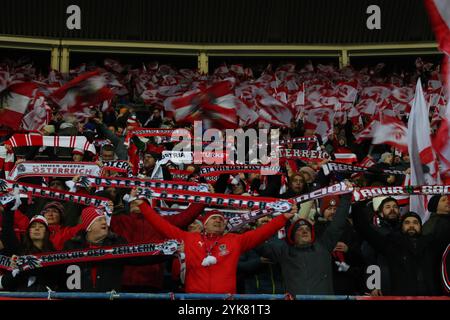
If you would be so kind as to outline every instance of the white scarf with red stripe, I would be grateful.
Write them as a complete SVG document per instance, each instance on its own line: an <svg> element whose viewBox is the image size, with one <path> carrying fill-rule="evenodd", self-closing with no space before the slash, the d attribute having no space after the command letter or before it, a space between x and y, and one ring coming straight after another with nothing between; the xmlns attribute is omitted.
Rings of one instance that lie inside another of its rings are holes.
<svg viewBox="0 0 450 320"><path fill-rule="evenodd" d="M96 154L96 150L94 145L89 142L84 136L43 136L39 134L16 134L4 143L13 147L13 148L20 147L42 146L51 147L61 147L81 149Z"/></svg>
<svg viewBox="0 0 450 320"><path fill-rule="evenodd" d="M12 153L7 152L5 146L0 146L0 170L3 170L5 174L5 177L7 177L14 166L14 154Z"/></svg>

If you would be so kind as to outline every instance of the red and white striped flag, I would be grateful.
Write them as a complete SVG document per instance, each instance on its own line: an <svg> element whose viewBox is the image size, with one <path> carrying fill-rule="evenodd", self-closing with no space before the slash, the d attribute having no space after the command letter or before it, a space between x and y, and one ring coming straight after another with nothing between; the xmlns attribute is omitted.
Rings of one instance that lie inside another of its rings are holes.
<svg viewBox="0 0 450 320"><path fill-rule="evenodd" d="M435 150L438 156L441 167L441 174L445 184L450 183L450 99L447 105L445 115L440 124L440 126L432 141L434 150Z"/></svg>
<svg viewBox="0 0 450 320"><path fill-rule="evenodd" d="M81 118L90 116L89 109L91 107L96 106L108 100L112 99L114 95L111 89L107 87L107 80L101 75L99 71L93 71L80 75L51 94L50 97L54 102L60 106L62 113L71 113Z"/></svg>
<svg viewBox="0 0 450 320"><path fill-rule="evenodd" d="M374 131L377 126L378 126L379 122L379 120L377 119L373 119L366 127L366 128L356 135L355 138L356 138L355 143L360 144L365 139L372 139L374 136Z"/></svg>
<svg viewBox="0 0 450 320"><path fill-rule="evenodd" d="M200 92L195 92L191 94L182 96L175 99L171 100L171 107L173 110L176 122L181 123L192 123L195 121L203 121L203 128L216 128L223 129L230 128L234 129L238 127L238 122L236 109L237 99L232 93L232 84L226 80L215 84L207 89L201 89Z"/></svg>
<svg viewBox="0 0 450 320"><path fill-rule="evenodd" d="M260 118L271 124L278 126L285 127L289 127L293 116L292 110L283 102L271 96L267 95L258 100L259 111L258 111Z"/></svg>
<svg viewBox="0 0 450 320"><path fill-rule="evenodd" d="M450 1L446 0L425 0L425 4L427 9L436 38L439 44L439 49L445 54L442 65L442 71L447 90L447 95L450 96Z"/></svg>
<svg viewBox="0 0 450 320"><path fill-rule="evenodd" d="M407 152L408 148L407 133L407 129L404 123L397 119L389 116L384 116L380 122L377 121L377 125L376 125L373 133L373 137L372 144L387 144L393 146L403 152Z"/></svg>
<svg viewBox="0 0 450 320"><path fill-rule="evenodd" d="M6 98L2 103L0 113L0 124L11 128L15 130L19 129L22 119L27 109L28 105L32 99L36 92L37 84L30 82L23 82L10 85L3 94L5 94Z"/></svg>
<svg viewBox="0 0 450 320"><path fill-rule="evenodd" d="M336 162L350 164L356 163L358 160L357 161L357 156L353 153L334 153L335 159Z"/></svg>

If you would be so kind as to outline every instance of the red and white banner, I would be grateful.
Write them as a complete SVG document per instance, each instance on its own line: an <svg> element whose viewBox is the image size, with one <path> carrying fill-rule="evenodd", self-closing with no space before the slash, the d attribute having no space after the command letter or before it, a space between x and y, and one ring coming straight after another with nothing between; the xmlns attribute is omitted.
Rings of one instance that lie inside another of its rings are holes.
<svg viewBox="0 0 450 320"><path fill-rule="evenodd" d="M397 119L389 116L384 116L377 124L374 129L372 144L387 144L393 146L403 152L407 152L408 148L407 133L407 128L404 123Z"/></svg>
<svg viewBox="0 0 450 320"><path fill-rule="evenodd" d="M32 100L36 92L38 86L34 83L30 82L20 82L22 83L11 84L6 90L10 91L6 94L6 98L0 107L2 107L0 110L0 125L3 125L15 130L19 129L21 123L29 104Z"/></svg>

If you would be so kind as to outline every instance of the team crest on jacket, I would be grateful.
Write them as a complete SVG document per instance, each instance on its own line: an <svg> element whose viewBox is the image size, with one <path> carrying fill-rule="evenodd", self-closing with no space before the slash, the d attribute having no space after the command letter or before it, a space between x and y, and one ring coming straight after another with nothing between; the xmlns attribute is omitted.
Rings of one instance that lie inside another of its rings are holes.
<svg viewBox="0 0 450 320"><path fill-rule="evenodd" d="M227 249L226 244L221 244L219 247L219 256L224 256L230 253L229 252Z"/></svg>

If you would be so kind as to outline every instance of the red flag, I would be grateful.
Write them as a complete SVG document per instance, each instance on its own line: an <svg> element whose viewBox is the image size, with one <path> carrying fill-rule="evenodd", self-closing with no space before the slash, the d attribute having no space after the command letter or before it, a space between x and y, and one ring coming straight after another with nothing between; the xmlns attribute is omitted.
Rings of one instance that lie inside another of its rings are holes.
<svg viewBox="0 0 450 320"><path fill-rule="evenodd" d="M425 0L425 4L427 9L436 38L439 44L439 49L446 54L443 60L442 67L442 71L446 85L447 89L447 94L450 94L450 70L449 66L450 54L450 2L447 0Z"/></svg>
<svg viewBox="0 0 450 320"><path fill-rule="evenodd" d="M231 87L231 83L227 81L223 81L215 84L208 88L186 95L171 100L171 105L174 110L175 120L179 123L191 123L202 120L204 128L217 128L221 129L232 128L234 129L238 127L238 122L236 110L237 98L232 94Z"/></svg>
<svg viewBox="0 0 450 320"><path fill-rule="evenodd" d="M372 144L387 144L393 146L403 152L407 152L408 148L407 137L407 128L404 123L397 119L389 116L384 116L380 122L376 125L374 130Z"/></svg>
<svg viewBox="0 0 450 320"><path fill-rule="evenodd" d="M98 105L104 101L112 99L114 95L111 89L106 86L107 82L105 78L101 75L99 71L95 71L82 74L52 93L50 97L54 100L55 103L59 105L63 113L70 113L77 114L80 116L88 116L89 107Z"/></svg>
<svg viewBox="0 0 450 320"><path fill-rule="evenodd" d="M0 124L11 128L15 130L19 129L22 119L27 109L28 105L32 99L35 93L38 86L34 83L30 82L22 82L10 85L3 93L6 98L2 102L2 107L3 107L0 111Z"/></svg>

